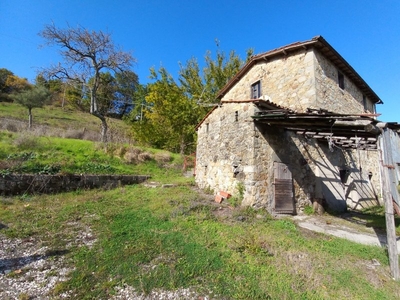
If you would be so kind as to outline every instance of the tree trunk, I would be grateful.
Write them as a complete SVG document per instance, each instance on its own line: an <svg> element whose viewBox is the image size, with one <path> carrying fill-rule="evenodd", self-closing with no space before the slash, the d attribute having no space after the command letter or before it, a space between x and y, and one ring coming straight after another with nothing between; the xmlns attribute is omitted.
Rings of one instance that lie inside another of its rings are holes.
<svg viewBox="0 0 400 300"><path fill-rule="evenodd" d="M101 126L101 138L103 143L106 143L107 141L107 136L108 126L106 120L107 119L103 116L104 117L100 118L102 123Z"/></svg>
<svg viewBox="0 0 400 300"><path fill-rule="evenodd" d="M106 119L100 112L99 114L98 108L96 95L98 84L98 80L96 76L95 77L95 81L93 86L90 90L91 98L90 113L100 119L102 124L101 125L101 140L103 143L107 142L107 133L108 127Z"/></svg>
<svg viewBox="0 0 400 300"><path fill-rule="evenodd" d="M32 109L33 108L28 108L28 117L29 115L28 128L31 129L32 127L32 120L33 122L32 111L31 113Z"/></svg>
<svg viewBox="0 0 400 300"><path fill-rule="evenodd" d="M181 137L180 148L180 154L183 155L184 155L186 149L186 145L184 136Z"/></svg>

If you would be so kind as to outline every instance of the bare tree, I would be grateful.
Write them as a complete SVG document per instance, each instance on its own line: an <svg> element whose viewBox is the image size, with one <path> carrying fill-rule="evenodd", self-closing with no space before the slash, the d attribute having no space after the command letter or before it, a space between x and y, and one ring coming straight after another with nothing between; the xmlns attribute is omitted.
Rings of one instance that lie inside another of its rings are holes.
<svg viewBox="0 0 400 300"><path fill-rule="evenodd" d="M74 28L68 27L65 29L58 28L53 24L45 26L39 35L47 41L47 45L53 45L61 47L60 53L63 59L63 63L51 66L43 71L44 76L48 77L80 82L86 86L90 93L90 113L100 119L102 128L101 133L102 141L106 143L108 126L106 118L99 108L97 96L99 87L101 83L100 77L100 73L105 71L114 72L120 72L128 70L136 60L133 57L129 52L125 52L116 47L113 42L109 33L105 33L101 31L90 31L81 27Z"/></svg>

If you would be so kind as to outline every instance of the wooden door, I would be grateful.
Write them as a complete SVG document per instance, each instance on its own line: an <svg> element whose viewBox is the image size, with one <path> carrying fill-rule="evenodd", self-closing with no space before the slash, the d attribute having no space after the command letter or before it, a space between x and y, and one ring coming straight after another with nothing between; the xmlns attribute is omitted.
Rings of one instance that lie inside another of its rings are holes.
<svg viewBox="0 0 400 300"><path fill-rule="evenodd" d="M275 211L277 213L282 213L291 214L295 213L295 209L293 193L293 187L292 174L287 165L279 162L274 162L274 189Z"/></svg>

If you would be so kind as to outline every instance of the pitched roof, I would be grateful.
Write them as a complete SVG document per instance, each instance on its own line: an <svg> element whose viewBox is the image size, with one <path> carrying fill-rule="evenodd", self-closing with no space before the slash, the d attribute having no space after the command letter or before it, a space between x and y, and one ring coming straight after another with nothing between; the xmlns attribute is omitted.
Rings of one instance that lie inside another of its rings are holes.
<svg viewBox="0 0 400 300"><path fill-rule="evenodd" d="M340 54L321 36L316 36L310 40L302 42L297 42L257 55L251 57L251 58L242 68L217 94L217 98L221 99L227 91L233 87L236 82L254 66L257 62L266 60L281 55L286 55L291 52L301 49L315 48L327 58L336 66L340 69L341 72L354 82L355 85L369 98L375 103L378 104L384 103L383 102L362 78Z"/></svg>

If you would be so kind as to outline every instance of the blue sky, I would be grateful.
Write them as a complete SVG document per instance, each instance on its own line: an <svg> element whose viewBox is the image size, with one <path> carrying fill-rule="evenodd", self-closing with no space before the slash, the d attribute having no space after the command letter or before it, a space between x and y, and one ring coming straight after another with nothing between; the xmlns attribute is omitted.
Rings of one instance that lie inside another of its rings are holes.
<svg viewBox="0 0 400 300"><path fill-rule="evenodd" d="M35 78L37 69L59 61L57 48L39 47L44 42L38 35L45 25L54 22L58 27L75 26L80 25L88 29L108 31L112 34L114 42L126 51L130 51L137 60L134 70L138 75L141 83L148 83L149 68L164 66L176 79L180 61L184 63L192 57L197 57L201 64L207 50L216 51L215 39L219 41L221 50L228 52L233 49L244 59L247 48L253 48L256 54L298 41L308 40L317 35L322 35L353 67L385 103L377 106L380 120L400 122L399 108L400 92L400 0L304 0L300 1L288 0L284 1L194 0L189 1L123 0L117 1L85 0L0 0L0 68L7 68L18 76L28 78L31 82Z"/></svg>

